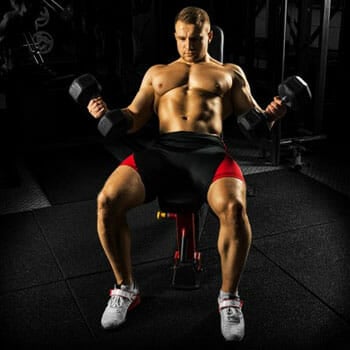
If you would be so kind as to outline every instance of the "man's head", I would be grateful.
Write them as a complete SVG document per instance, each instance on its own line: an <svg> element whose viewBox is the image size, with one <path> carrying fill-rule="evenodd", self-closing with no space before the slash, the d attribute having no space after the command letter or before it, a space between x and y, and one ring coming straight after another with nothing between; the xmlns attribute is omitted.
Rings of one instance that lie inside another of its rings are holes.
<svg viewBox="0 0 350 350"><path fill-rule="evenodd" d="M213 34L211 30L210 19L208 13L203 9L196 7L186 7L180 11L175 18L175 37L177 44L177 48L180 56L185 62L190 63L198 62L203 60L206 58L208 50L208 45L212 38Z"/></svg>

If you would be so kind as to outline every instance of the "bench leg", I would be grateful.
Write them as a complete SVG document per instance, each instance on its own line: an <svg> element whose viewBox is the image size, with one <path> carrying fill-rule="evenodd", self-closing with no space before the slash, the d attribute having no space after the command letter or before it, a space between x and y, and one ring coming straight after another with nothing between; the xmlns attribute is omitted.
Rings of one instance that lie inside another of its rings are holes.
<svg viewBox="0 0 350 350"><path fill-rule="evenodd" d="M172 281L172 287L178 289L196 289L200 287L200 273L202 270L201 259L201 255L198 249L198 242L199 238L198 227L198 217L197 213L191 212L185 212L183 213L158 213L158 218L172 218L176 220L176 239L177 247L174 256L174 261Z"/></svg>

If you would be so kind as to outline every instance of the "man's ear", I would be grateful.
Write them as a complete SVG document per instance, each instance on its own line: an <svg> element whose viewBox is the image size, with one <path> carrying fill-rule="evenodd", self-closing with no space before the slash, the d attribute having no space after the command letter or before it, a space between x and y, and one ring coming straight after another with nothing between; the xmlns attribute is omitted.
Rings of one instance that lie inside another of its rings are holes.
<svg viewBox="0 0 350 350"><path fill-rule="evenodd" d="M209 44L212 40L213 38L213 34L214 35L212 30L210 30L208 34Z"/></svg>

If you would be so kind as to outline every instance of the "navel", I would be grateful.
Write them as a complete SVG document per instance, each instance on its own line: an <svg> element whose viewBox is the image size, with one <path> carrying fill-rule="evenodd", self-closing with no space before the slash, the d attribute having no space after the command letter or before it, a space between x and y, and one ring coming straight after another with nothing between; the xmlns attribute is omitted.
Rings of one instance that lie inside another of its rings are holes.
<svg viewBox="0 0 350 350"><path fill-rule="evenodd" d="M187 116L183 116L181 117L183 120L187 120L189 118Z"/></svg>

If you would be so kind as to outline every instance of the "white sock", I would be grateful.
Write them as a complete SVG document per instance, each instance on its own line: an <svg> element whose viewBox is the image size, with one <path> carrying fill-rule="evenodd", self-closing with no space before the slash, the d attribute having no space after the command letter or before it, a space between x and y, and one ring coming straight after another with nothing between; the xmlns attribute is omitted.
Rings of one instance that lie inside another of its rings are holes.
<svg viewBox="0 0 350 350"><path fill-rule="evenodd" d="M123 290L129 291L133 291L137 290L137 289L136 285L134 281L130 282L132 283L125 285L127 284L123 284L119 287Z"/></svg>
<svg viewBox="0 0 350 350"><path fill-rule="evenodd" d="M227 299L239 299L239 296L238 292L234 293L230 292L225 292L221 290L220 289L219 298L220 300Z"/></svg>

